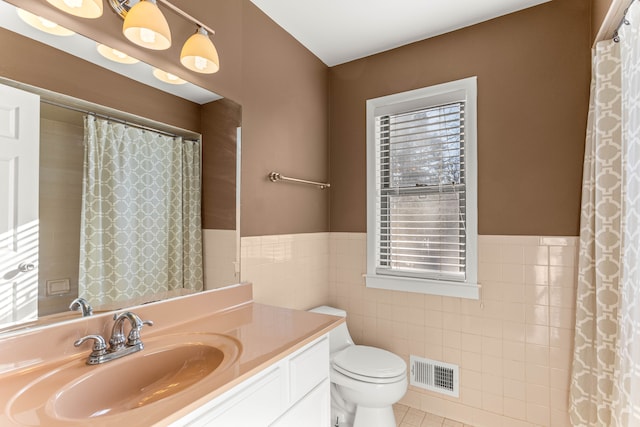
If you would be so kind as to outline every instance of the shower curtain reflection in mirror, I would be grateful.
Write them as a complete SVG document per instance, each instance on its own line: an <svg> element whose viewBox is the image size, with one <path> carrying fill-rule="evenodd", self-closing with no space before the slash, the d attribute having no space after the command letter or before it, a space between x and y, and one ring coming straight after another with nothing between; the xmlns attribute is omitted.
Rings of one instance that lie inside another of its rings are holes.
<svg viewBox="0 0 640 427"><path fill-rule="evenodd" d="M85 148L81 226L79 282L79 295L99 307L137 299L141 302L154 299L169 292L189 293L203 290L203 276L200 199L200 143L88 115L85 119Z"/></svg>

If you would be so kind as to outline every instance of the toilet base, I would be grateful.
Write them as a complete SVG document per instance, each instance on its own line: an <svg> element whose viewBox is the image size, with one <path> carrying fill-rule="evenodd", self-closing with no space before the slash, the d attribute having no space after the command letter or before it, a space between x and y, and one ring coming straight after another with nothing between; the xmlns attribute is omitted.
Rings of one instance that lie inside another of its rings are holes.
<svg viewBox="0 0 640 427"><path fill-rule="evenodd" d="M362 406L357 406L353 427L396 427L396 422L392 406L374 408L370 408Z"/></svg>
<svg viewBox="0 0 640 427"><path fill-rule="evenodd" d="M387 407L377 408L357 407L355 415L347 413L337 413L332 411L332 422L331 427L396 427L396 422L393 410L391 406Z"/></svg>
<svg viewBox="0 0 640 427"><path fill-rule="evenodd" d="M346 376L331 368L331 402L332 426L341 427L396 427L395 418L392 405L400 400L406 392L408 384L406 375L400 376L396 382L376 384L359 381Z"/></svg>

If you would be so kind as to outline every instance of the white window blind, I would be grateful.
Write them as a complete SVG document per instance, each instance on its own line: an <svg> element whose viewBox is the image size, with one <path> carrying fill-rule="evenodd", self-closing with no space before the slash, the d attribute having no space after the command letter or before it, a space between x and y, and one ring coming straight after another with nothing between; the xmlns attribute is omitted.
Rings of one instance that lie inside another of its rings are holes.
<svg viewBox="0 0 640 427"><path fill-rule="evenodd" d="M480 289L477 282L477 77L470 77L462 79L367 100L367 271L365 282L367 287L474 299L478 299Z"/></svg>
<svg viewBox="0 0 640 427"><path fill-rule="evenodd" d="M455 281L465 281L467 236L466 228L465 149L465 101L458 101L405 112L375 116L376 162L376 224L378 240L376 262L376 274Z"/></svg>

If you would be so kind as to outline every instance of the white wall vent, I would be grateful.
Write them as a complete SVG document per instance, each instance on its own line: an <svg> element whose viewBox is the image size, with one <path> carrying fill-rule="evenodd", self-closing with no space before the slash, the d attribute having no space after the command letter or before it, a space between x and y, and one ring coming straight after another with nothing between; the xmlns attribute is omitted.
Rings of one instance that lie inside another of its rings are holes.
<svg viewBox="0 0 640 427"><path fill-rule="evenodd" d="M410 385L454 397L459 397L459 367L455 365L410 355Z"/></svg>

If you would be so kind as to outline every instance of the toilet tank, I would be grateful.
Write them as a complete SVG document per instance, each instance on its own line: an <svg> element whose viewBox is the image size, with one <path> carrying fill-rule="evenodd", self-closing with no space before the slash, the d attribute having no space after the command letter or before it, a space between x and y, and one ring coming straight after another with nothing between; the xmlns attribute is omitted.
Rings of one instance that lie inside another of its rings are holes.
<svg viewBox="0 0 640 427"><path fill-rule="evenodd" d="M330 353L332 354L347 347L347 346L354 345L353 341L348 330L346 322L333 329L329 334L330 346ZM346 318L347 314L346 311L328 306L319 306L308 311L312 312L336 316Z"/></svg>

